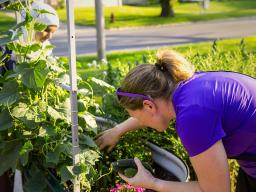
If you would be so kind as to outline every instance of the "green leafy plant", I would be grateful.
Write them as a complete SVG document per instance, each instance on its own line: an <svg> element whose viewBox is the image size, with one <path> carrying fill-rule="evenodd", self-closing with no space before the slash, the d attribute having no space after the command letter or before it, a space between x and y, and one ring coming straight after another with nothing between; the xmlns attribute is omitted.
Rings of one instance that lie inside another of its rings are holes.
<svg viewBox="0 0 256 192"><path fill-rule="evenodd" d="M71 180L78 176L81 182L81 189L85 191L90 191L93 180L99 176L98 172L94 169L95 162L99 159L100 154L92 138L97 134L97 125L94 116L89 112L92 108L97 111L98 107L93 98L93 91L89 83L78 77L79 129L79 145L80 149L79 153L80 163L74 167L72 164L72 150L70 97L68 92L56 84L61 83L69 84L69 78L65 68L66 64L60 59L47 55L47 52L53 48L53 46L44 46L40 43L33 41L33 32L46 29L44 25L36 22L29 13L31 0L27 0L23 2L18 1L8 5L7 9L21 11L21 9L26 12L25 20L15 26L3 35L1 39L1 45L5 45L16 54L16 69L7 71L0 79L0 162L0 175L10 170L13 172L17 169L21 170L23 174L25 191L66 191L72 189L72 185ZM27 34L26 42L21 40L19 36ZM45 14L45 11L40 10L39 14ZM33 57L29 55L40 52Z"/></svg>

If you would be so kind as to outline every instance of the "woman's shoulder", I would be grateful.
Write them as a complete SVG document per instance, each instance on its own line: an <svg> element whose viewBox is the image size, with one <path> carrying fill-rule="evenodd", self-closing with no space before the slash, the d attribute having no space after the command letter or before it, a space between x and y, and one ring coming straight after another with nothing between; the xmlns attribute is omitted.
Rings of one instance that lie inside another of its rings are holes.
<svg viewBox="0 0 256 192"><path fill-rule="evenodd" d="M224 71L209 71L207 72L197 72L189 79L185 81L180 83L176 88L172 96L174 105L178 110L178 107L196 105L213 109L219 109L226 100L230 97L234 98L243 96L251 95L250 91L256 84L256 80L249 76L242 74L234 72ZM256 92L255 95L256 98Z"/></svg>
<svg viewBox="0 0 256 192"><path fill-rule="evenodd" d="M208 71L204 72L198 71L200 72L195 72L195 73L191 78L180 83L176 88L173 94L174 97L179 95L182 94L199 93L207 91L212 91L212 89L216 89L219 88L224 85L226 86L241 85L243 86L245 83L243 82L248 82L252 81L252 82L256 83L256 79L247 75L241 73L228 71Z"/></svg>

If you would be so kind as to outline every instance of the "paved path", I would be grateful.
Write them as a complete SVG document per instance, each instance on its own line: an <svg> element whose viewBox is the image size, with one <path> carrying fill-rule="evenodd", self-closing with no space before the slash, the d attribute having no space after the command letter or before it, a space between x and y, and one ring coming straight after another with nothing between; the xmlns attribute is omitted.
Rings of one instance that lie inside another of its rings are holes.
<svg viewBox="0 0 256 192"><path fill-rule="evenodd" d="M174 45L207 41L218 39L231 38L238 38L248 36L256 35L256 17L252 17L250 18L241 18L235 19L217 20L204 22L188 23L171 25L124 29L106 30L107 48L107 52L126 50L136 50ZM83 27L76 27L76 37L77 55L86 54L92 54L96 53L96 33L95 28ZM68 47L66 26L62 24L52 40L52 43L57 46L53 54L60 55L68 55Z"/></svg>

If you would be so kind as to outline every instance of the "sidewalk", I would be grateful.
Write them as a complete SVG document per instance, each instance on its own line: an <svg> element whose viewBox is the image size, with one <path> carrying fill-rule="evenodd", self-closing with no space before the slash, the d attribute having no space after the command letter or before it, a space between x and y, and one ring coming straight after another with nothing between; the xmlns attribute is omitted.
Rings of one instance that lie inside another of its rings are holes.
<svg viewBox="0 0 256 192"><path fill-rule="evenodd" d="M214 20L202 22L186 23L142 27L138 27L117 29L109 29L105 31L106 37L107 52L134 50L150 49L168 46L208 41L212 41L218 39L239 38L256 35L256 17L242 17L242 18L218 20ZM96 31L94 27L76 26L76 51L77 55L96 54ZM56 47L53 52L57 56L68 56L68 49L67 26L65 23L60 23L60 27L51 41ZM14 13L9 12L5 14L15 18Z"/></svg>
<svg viewBox="0 0 256 192"><path fill-rule="evenodd" d="M217 39L236 38L241 38L247 36L252 36L256 35L256 17L245 17L245 18L217 20L208 21L204 22L186 23L170 25L155 26L135 28L115 29L106 30L107 52L131 50L151 49L166 46L200 42L205 41L212 41ZM96 54L96 30L92 27L88 27L76 26L76 39L77 55ZM68 54L68 44L66 27L63 23L60 28L56 33L51 41L56 47L53 54L60 56L64 56Z"/></svg>

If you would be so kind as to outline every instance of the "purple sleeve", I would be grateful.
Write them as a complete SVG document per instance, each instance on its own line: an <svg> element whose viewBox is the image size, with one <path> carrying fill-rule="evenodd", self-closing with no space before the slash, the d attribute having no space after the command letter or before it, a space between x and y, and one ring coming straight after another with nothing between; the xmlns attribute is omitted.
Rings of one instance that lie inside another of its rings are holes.
<svg viewBox="0 0 256 192"><path fill-rule="evenodd" d="M225 132L222 128L221 119L219 114L211 109L198 106L199 105L192 105L194 106L185 107L181 110L177 116L177 121L176 125L178 134L181 139L181 141L188 153L190 157L197 155L203 152L209 148L223 137L225 136Z"/></svg>

